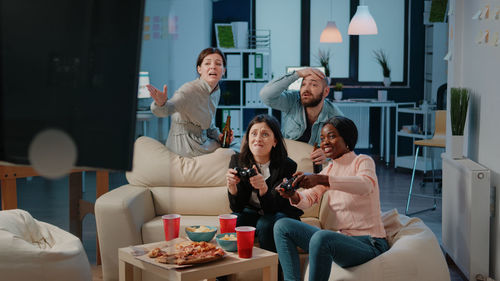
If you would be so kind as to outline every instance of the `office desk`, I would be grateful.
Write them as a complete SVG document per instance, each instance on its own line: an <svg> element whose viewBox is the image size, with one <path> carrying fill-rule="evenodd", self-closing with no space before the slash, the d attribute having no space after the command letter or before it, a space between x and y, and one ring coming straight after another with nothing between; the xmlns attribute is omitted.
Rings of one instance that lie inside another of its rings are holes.
<svg viewBox="0 0 500 281"><path fill-rule="evenodd" d="M382 102L376 100L368 99L360 99L356 100L351 100L334 101L334 104L338 106L342 111L342 108L356 107L361 108L368 108L377 107L381 109L380 118L381 122L380 143L380 157L385 160L386 165L389 165L390 161L390 137L391 125L390 116L391 108L396 108L396 103L392 101Z"/></svg>
<svg viewBox="0 0 500 281"><path fill-rule="evenodd" d="M96 198L109 191L109 176L108 171L81 168L71 170L69 177L69 208L70 232L82 240L82 225L84 217L90 213L94 214L94 204L82 199L82 171L96 171ZM32 167L28 166L15 165L3 162L0 162L0 176L1 202L2 210L17 209L17 190L16 179L25 177L40 176ZM97 264L100 264L100 255L99 246L97 243Z"/></svg>

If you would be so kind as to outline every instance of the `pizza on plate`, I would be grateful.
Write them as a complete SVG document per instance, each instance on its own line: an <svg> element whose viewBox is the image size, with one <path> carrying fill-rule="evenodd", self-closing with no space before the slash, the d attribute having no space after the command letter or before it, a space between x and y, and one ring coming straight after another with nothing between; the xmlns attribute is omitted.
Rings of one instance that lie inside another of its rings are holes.
<svg viewBox="0 0 500 281"><path fill-rule="evenodd" d="M155 248L148 253L149 258L155 258L157 262L164 263L174 263L178 265L182 265L204 263L212 261L217 260L223 257L225 253L222 249L218 247L213 244L206 242L187 242L178 243L175 247L175 251L170 253L159 248Z"/></svg>

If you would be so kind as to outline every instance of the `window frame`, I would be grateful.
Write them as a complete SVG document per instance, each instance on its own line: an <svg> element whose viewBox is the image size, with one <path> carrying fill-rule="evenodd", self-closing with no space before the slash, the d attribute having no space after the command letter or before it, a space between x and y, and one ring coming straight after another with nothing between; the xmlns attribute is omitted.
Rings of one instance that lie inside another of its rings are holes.
<svg viewBox="0 0 500 281"><path fill-rule="evenodd" d="M352 87L369 88L382 88L380 81L372 81L360 82L358 69L359 59L359 35L349 35L349 42L350 46L349 51L349 74L347 78L333 78L331 83L342 82L346 88ZM301 65L306 66L311 65L310 58L310 22L311 0L301 0L301 22L300 61ZM405 0L404 31L404 37L403 82L392 82L390 88L406 88L410 87L409 82L409 39L410 35L409 22L410 9L411 5L411 0ZM350 18L352 19L360 2L359 0L350 0ZM251 0L253 4L252 13L253 28L255 28L255 0Z"/></svg>

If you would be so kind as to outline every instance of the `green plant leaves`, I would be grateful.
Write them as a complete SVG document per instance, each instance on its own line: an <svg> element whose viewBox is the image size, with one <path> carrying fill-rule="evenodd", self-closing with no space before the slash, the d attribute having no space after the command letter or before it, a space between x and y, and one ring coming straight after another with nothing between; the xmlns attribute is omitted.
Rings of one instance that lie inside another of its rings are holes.
<svg viewBox="0 0 500 281"><path fill-rule="evenodd" d="M388 57L384 50L380 49L372 51L377 62L378 62L382 69L384 78L385 77L390 77L390 74L391 70L388 64Z"/></svg>
<svg viewBox="0 0 500 281"><path fill-rule="evenodd" d="M317 58L321 66L325 67L325 73L326 77L329 77L330 75L329 62L330 58L332 55L330 50L328 49L325 50L319 49Z"/></svg>
<svg viewBox="0 0 500 281"><path fill-rule="evenodd" d="M429 19L430 22L445 22L445 17L447 5L448 0L433 0L431 6L430 14Z"/></svg>
<svg viewBox="0 0 500 281"><path fill-rule="evenodd" d="M463 135L467 114L468 106L471 90L467 88L451 88L450 95L451 93L450 100L451 105L450 110L451 121L452 131L452 135Z"/></svg>

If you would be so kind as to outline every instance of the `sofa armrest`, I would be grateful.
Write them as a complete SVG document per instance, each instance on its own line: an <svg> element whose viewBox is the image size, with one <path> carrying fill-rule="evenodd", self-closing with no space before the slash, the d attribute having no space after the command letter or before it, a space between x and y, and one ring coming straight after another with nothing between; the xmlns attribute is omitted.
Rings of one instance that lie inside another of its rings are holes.
<svg viewBox="0 0 500 281"><path fill-rule="evenodd" d="M108 281L113 280L118 280L118 248L126 247L132 245L143 244L141 230L143 224L148 221L154 218L155 214L151 192L147 188L129 185L124 185L103 195L96 200L95 207L95 216L101 256L103 276L104 280Z"/></svg>

